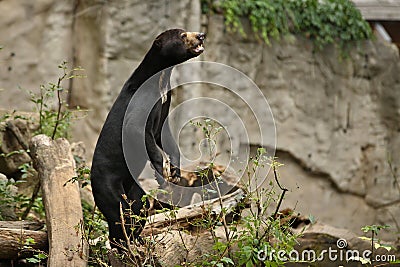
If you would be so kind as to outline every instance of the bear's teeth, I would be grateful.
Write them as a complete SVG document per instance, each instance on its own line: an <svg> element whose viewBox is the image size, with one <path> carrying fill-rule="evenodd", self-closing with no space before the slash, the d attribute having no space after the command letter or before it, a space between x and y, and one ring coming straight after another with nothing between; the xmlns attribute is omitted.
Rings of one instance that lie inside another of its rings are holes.
<svg viewBox="0 0 400 267"><path fill-rule="evenodd" d="M196 47L194 50L196 53L204 50L204 48L202 44L200 44L197 46Z"/></svg>

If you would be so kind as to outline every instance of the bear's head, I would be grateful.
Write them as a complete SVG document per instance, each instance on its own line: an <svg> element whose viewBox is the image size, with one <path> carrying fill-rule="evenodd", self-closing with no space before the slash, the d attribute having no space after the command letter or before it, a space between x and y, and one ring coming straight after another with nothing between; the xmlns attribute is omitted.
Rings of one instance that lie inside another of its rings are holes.
<svg viewBox="0 0 400 267"><path fill-rule="evenodd" d="M171 66L177 64L181 63L189 59L197 56L201 54L204 50L204 44L205 34L198 32L187 32L181 29L170 29L160 34L155 40L153 44L153 48L157 50L159 55Z"/></svg>

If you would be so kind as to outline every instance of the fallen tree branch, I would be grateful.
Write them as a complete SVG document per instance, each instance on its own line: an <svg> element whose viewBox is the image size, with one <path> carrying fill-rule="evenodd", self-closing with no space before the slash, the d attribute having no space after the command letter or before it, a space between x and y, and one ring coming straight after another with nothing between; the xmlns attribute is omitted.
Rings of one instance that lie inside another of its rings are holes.
<svg viewBox="0 0 400 267"><path fill-rule="evenodd" d="M239 189L231 193L221 197L221 199L216 199L209 200L204 202L181 208L177 210L175 215L171 217L168 212L153 215L148 217L148 223L143 231L143 235L157 234L163 232L163 228L174 226L172 227L176 229L181 228L186 228L190 226L190 222L193 222L195 218L200 218L204 215L205 207L209 207L212 213L218 216L223 208L228 213L234 209L242 200L244 198L244 194L243 190ZM220 200L221 200L222 204L221 208Z"/></svg>
<svg viewBox="0 0 400 267"><path fill-rule="evenodd" d="M27 239L32 239L36 242L28 244L31 249L42 250L47 250L48 246L47 233L44 231L27 230L22 228L18 229L12 228L6 228L0 227L0 259L17 259L24 250L24 246ZM2 222L2 226L6 226L6 222ZM15 225L11 227L17 227Z"/></svg>
<svg viewBox="0 0 400 267"><path fill-rule="evenodd" d="M43 228L45 223L33 221L26 221L22 220L24 221L0 221L0 228L16 229L33 230L39 230Z"/></svg>

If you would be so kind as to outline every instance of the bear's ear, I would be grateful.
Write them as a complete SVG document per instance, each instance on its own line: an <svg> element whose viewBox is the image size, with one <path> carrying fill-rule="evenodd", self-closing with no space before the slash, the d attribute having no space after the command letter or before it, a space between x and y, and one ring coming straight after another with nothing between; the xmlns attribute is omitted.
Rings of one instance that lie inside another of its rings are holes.
<svg viewBox="0 0 400 267"><path fill-rule="evenodd" d="M161 36L160 36L156 38L154 42L154 45L159 48L163 47L162 46L162 40Z"/></svg>

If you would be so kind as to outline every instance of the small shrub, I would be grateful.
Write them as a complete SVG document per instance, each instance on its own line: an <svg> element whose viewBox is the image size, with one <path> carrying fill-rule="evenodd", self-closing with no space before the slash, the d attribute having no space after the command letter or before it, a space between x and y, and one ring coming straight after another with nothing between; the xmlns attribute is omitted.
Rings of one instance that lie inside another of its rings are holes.
<svg viewBox="0 0 400 267"><path fill-rule="evenodd" d="M18 184L26 182L23 180L16 181L13 179L6 180L0 180L0 206L4 208L6 207L10 208L14 208L15 213L19 219L25 219L23 215L25 214L25 210L29 207L42 219L45 217L45 213L41 197L37 197L32 203L30 198L22 194L18 193L16 189L15 189ZM1 211L0 210L0 220L4 218L1 215Z"/></svg>
<svg viewBox="0 0 400 267"><path fill-rule="evenodd" d="M38 120L39 127L35 134L45 134L53 139L62 137L69 138L69 132L72 120L74 116L73 112L68 108L68 104L64 101L63 96L67 90L62 85L63 82L74 78L81 78L86 76L78 74L84 70L80 67L69 69L65 60L57 67L63 71L60 77L59 75L57 82L50 82L46 85L41 85L40 88L39 94L29 91L30 95L30 99L35 105L35 109L38 113L39 117L39 122ZM57 105L54 111L53 105Z"/></svg>

